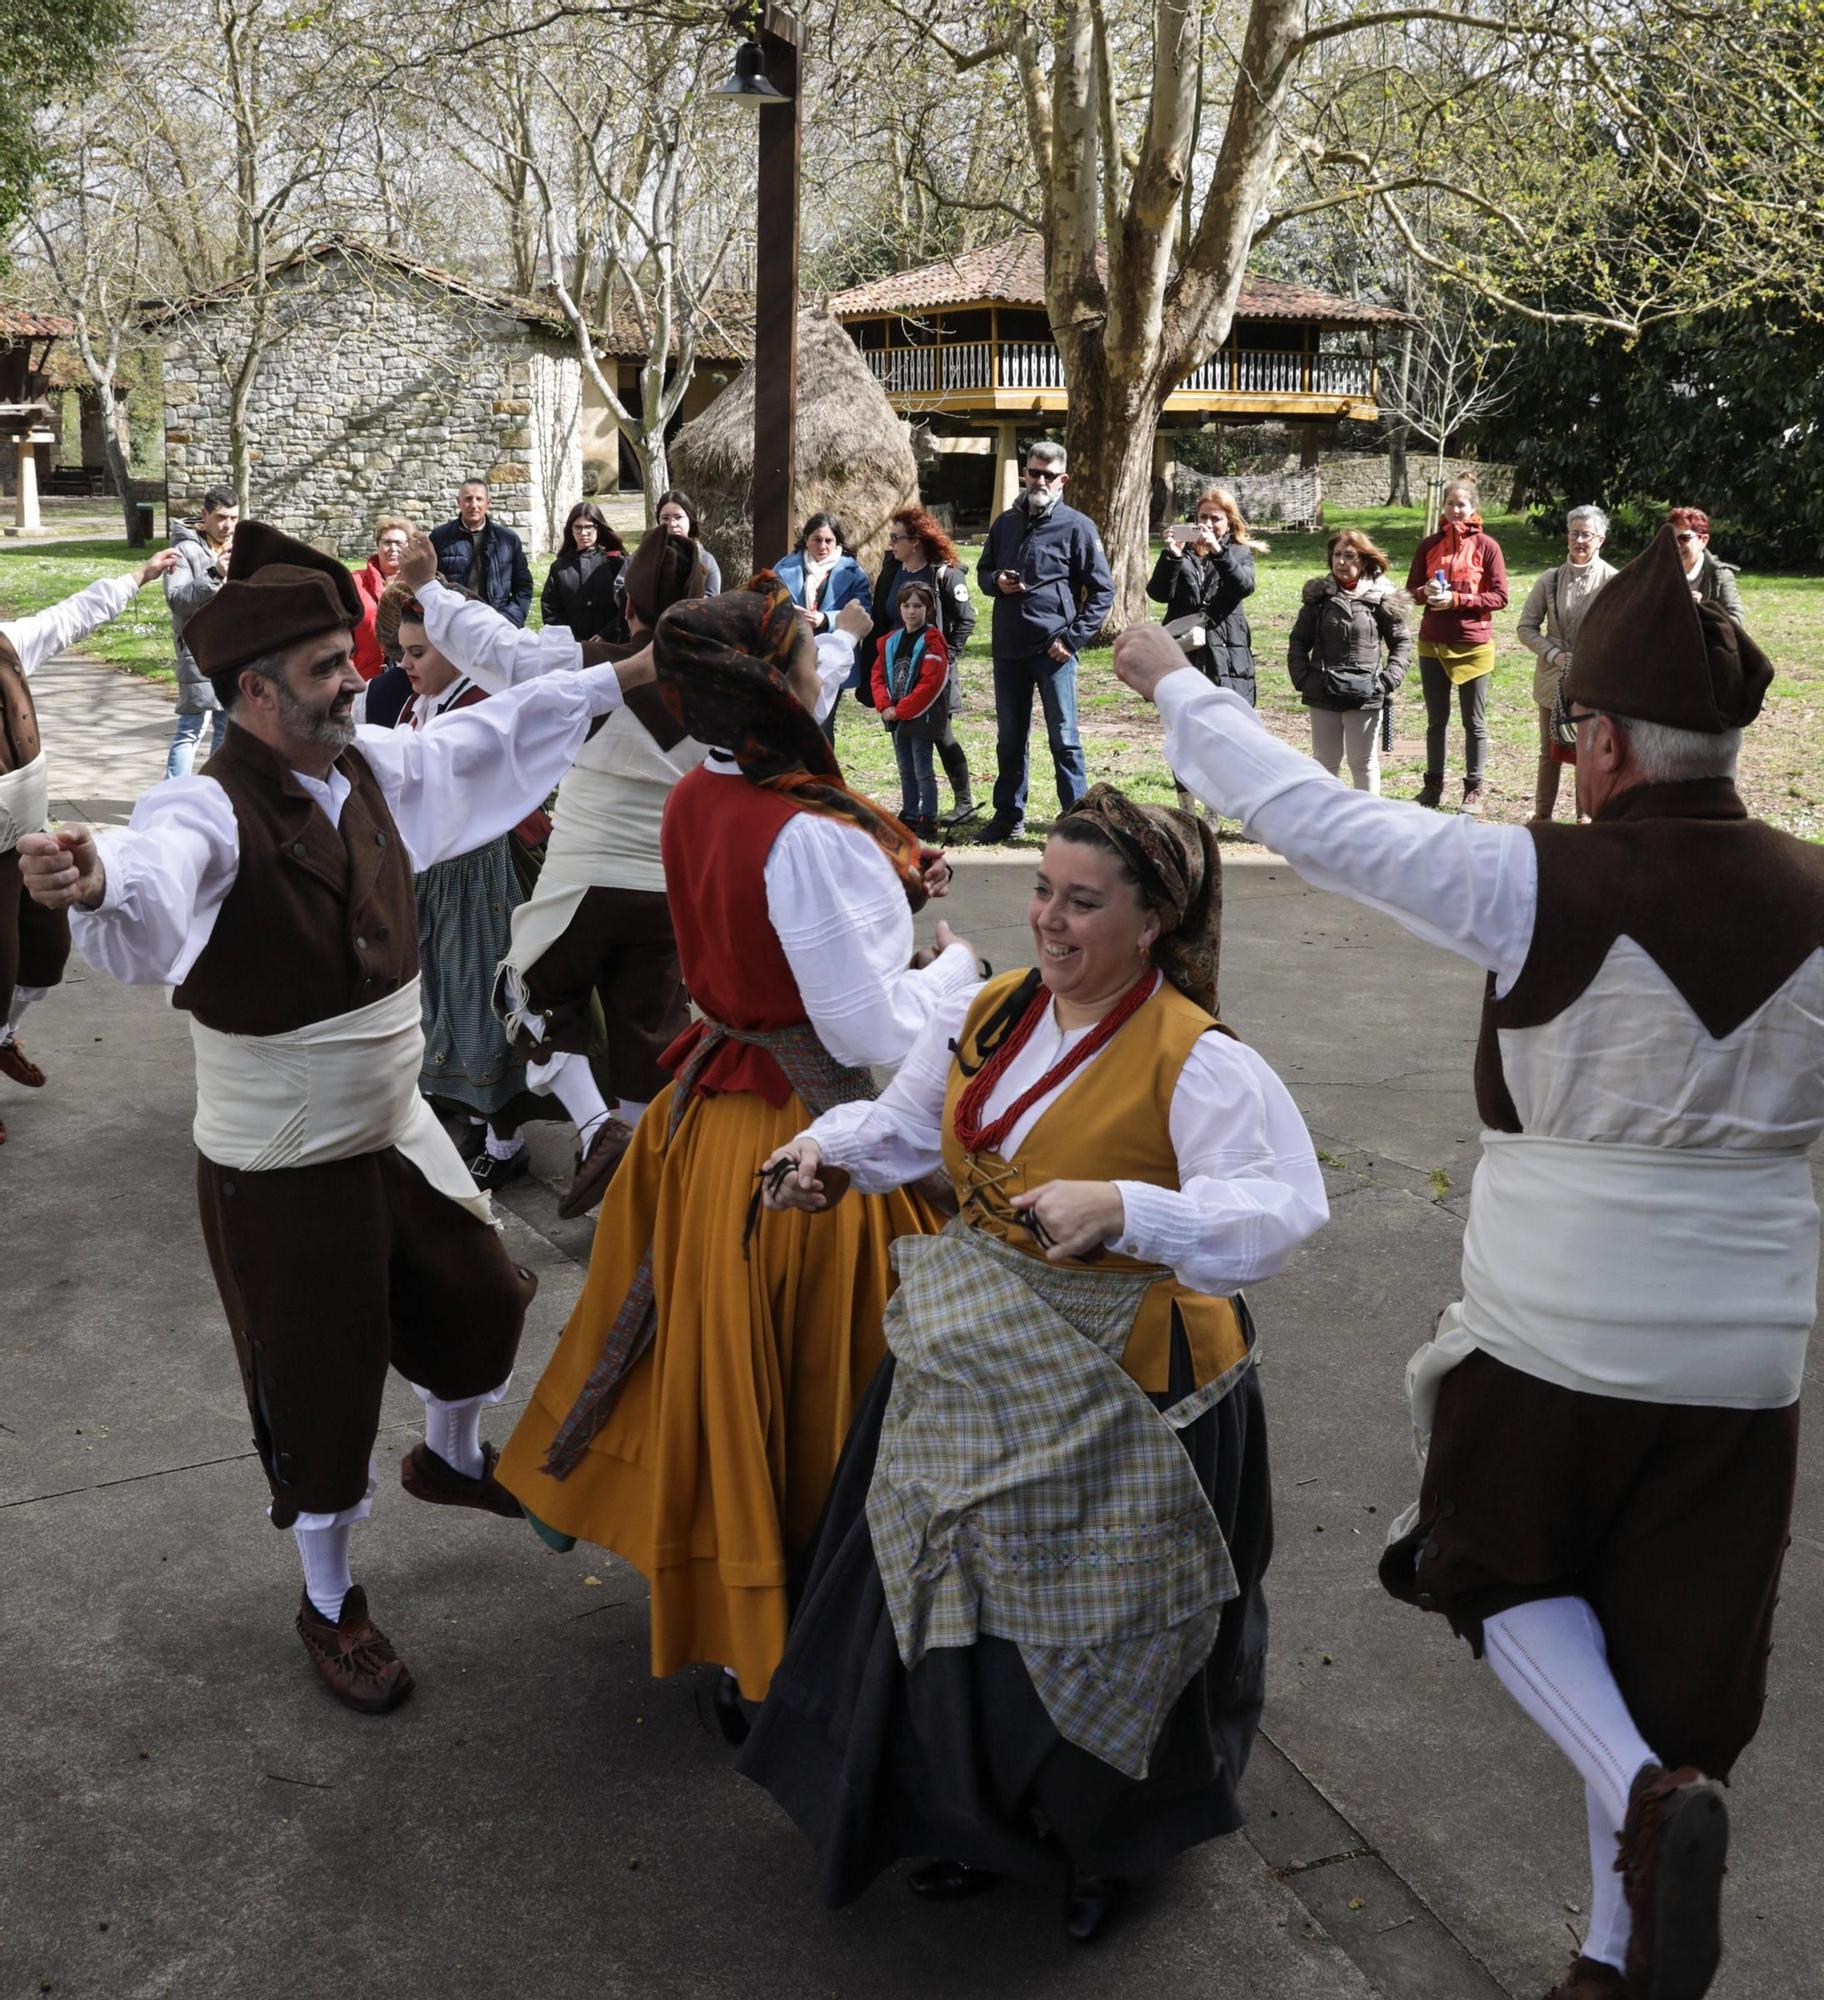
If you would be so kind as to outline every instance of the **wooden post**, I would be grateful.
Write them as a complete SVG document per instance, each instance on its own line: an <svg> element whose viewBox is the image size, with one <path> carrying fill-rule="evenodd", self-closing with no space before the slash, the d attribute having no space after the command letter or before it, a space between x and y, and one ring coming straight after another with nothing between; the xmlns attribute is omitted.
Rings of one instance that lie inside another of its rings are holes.
<svg viewBox="0 0 1824 2000"><path fill-rule="evenodd" d="M42 522L39 501L35 452L35 433L27 432L17 435L17 479L15 499L14 523L17 533L35 533L41 530Z"/></svg>
<svg viewBox="0 0 1824 2000"><path fill-rule="evenodd" d="M1021 483L1018 447L1018 424L1004 420L997 425L995 498L995 517L1011 508L1021 489Z"/></svg>
<svg viewBox="0 0 1824 2000"><path fill-rule="evenodd" d="M754 466L751 503L754 567L777 561L792 545L795 520L795 441L800 179L802 122L799 88L799 54L804 32L795 17L771 3L766 7L759 35L766 78L791 101L764 105L759 109L758 208L756 293Z"/></svg>

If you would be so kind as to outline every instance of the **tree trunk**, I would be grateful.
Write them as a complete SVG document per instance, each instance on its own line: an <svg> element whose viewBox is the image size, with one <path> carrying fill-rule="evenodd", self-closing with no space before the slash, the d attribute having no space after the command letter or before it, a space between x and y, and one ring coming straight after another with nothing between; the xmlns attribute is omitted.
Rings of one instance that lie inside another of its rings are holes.
<svg viewBox="0 0 1824 2000"><path fill-rule="evenodd" d="M118 405L111 373L95 379L103 456L121 506L124 529L130 541L136 529L135 510L127 455L120 441L118 423Z"/></svg>
<svg viewBox="0 0 1824 2000"><path fill-rule="evenodd" d="M1146 616L1154 442L1159 420L1159 396L1151 381L1116 381L1096 356L1078 353L1068 371L1072 387L1067 438L1070 478L1066 500L1094 522L1101 534L1116 591L1104 634L1105 640ZM1081 347L1100 345L1086 340Z"/></svg>
<svg viewBox="0 0 1824 2000"><path fill-rule="evenodd" d="M1389 488L1386 504L1390 506L1412 506L1409 455L1410 426L1402 416L1392 427L1389 434ZM1413 329L1409 324L1401 334L1395 407L1403 412L1408 406L1413 355Z"/></svg>

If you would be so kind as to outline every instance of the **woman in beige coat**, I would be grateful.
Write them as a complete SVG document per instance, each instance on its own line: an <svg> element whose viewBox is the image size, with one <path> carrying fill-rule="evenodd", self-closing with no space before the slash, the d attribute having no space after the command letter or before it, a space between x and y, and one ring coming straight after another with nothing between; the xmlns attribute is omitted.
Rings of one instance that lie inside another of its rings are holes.
<svg viewBox="0 0 1824 2000"><path fill-rule="evenodd" d="M1609 526L1607 514L1595 505L1574 508L1567 517L1567 562L1542 573L1530 589L1518 622L1517 637L1536 657L1533 694L1539 712L1540 746L1536 783L1534 820L1551 820L1559 790L1561 766L1575 763L1575 750L1557 743L1552 726L1552 712L1560 682L1571 662L1577 629L1596 594L1617 572L1598 556Z"/></svg>

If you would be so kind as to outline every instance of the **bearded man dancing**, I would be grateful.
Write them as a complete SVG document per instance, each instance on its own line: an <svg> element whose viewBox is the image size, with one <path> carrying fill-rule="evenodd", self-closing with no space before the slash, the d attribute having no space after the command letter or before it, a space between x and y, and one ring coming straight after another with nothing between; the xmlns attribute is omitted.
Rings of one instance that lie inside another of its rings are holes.
<svg viewBox="0 0 1824 2000"><path fill-rule="evenodd" d="M45 1075L18 1044L15 1031L26 1009L61 981L70 948L69 922L62 912L43 910L22 895L15 845L22 835L39 833L47 823L49 804L48 770L28 681L41 664L118 615L146 583L171 571L181 558L167 549L123 576L99 579L80 592L30 617L0 623L0 1074L29 1089L43 1086ZM0 1144L7 1136L0 1121Z"/></svg>
<svg viewBox="0 0 1824 2000"><path fill-rule="evenodd" d="M1381 1580L1397 1598L1443 1614L1568 1757L1585 1783L1593 1879L1590 1930L1553 2000L1700 2000L1717 1968L1727 1821L1719 1785L1757 1729L1795 1482L1800 1384L1818 1288L1818 1217L1806 1154L1824 1127L1824 853L1748 817L1733 782L1741 729L1757 715L1773 669L1721 610L1694 602L1667 530L1588 612L1561 696L1560 728L1576 732L1578 805L1590 826L1489 827L1340 788L1314 763L1268 736L1246 705L1187 670L1156 631L1123 635L1116 670L1166 716L1166 761L1213 809L1236 816L1315 885L1354 897L1490 970L1476 1087L1486 1126L1463 1249L1462 1294L1407 1370L1417 1435L1428 1438L1420 1497L1389 1538Z"/></svg>
<svg viewBox="0 0 1824 2000"><path fill-rule="evenodd" d="M364 1713L392 1709L414 1684L349 1575L349 1531L372 1508L372 1450L389 1361L426 1404L426 1438L404 1458L401 1481L416 1498L518 1516L479 1434L482 1409L503 1397L535 1279L506 1258L487 1201L416 1087L423 1051L412 874L517 824L567 770L594 719L620 706L622 685L608 665L546 678L449 717L432 733L355 728L352 636L363 607L341 564L256 522L238 531L225 585L186 630L232 726L203 775L166 781L141 798L127 830L28 835L20 844L22 878L39 906L71 910L74 942L88 960L122 980L169 985L190 1017L197 1064L197 1182L204 1237L235 1343L276 1527L294 1530L306 1577L296 1628L315 1667L339 1700Z"/></svg>

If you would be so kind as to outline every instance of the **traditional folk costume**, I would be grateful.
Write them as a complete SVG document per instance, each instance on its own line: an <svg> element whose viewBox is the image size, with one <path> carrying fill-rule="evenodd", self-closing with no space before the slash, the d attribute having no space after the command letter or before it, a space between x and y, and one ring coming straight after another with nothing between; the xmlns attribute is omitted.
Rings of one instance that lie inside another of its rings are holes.
<svg viewBox="0 0 1824 2000"><path fill-rule="evenodd" d="M961 1207L941 1237L902 1240L886 1332L891 1353L869 1390L844 1455L778 1674L742 1761L815 1841L825 1900L846 1903L898 1856L922 1853L1041 1880L1133 1877L1242 1822L1236 1791L1260 1716L1268 1629L1262 1583L1273 1543L1266 1430L1242 1285L1271 1274L1328 1213L1312 1146L1283 1084L1213 1018L1220 891L1215 842L1193 816L1138 807L1102 784L1072 811L1104 830L1161 913L1165 934L1128 997L1093 1027L1063 1032L1037 974L1011 974L946 1000L879 1101L828 1111L808 1133L859 1190L897 1187L942 1165ZM1121 1188L1126 1228L1093 1258L1053 1264L1011 1197L1089 1172Z"/></svg>
<svg viewBox="0 0 1824 2000"><path fill-rule="evenodd" d="M1346 792L1191 675L1170 675L1157 689L1173 768L1316 883L1377 907L1491 972L1476 1079L1485 1130L1464 1245L1462 1295L1408 1369L1416 1431L1428 1441L1420 1499L1389 1540L1381 1576L1395 1596L1446 1616L1567 1754L1586 1784L1594 1882L1591 1927L1562 1995L1694 2000L1713 1971L1725 1820L1715 1787L1756 1732L1794 1487L1800 1382L1818 1286L1818 1223L1806 1153L1824 1128L1824 854L1748 817L1729 779L1639 784L1609 799L1589 826L1485 827ZM1666 532L1587 609L1563 692L1571 707L1719 737L1754 719L1772 668L1720 611L1694 605Z"/></svg>
<svg viewBox="0 0 1824 2000"><path fill-rule="evenodd" d="M30 617L0 623L0 1074L29 1089L43 1086L44 1074L18 1044L16 1029L27 1008L61 981L71 947L67 912L44 909L23 894L15 846L22 835L44 831L49 819L48 768L28 679L49 659L118 615L141 588L136 573L96 581L80 592ZM0 1144L7 1131L0 1121Z"/></svg>
<svg viewBox="0 0 1824 2000"><path fill-rule="evenodd" d="M347 1574L348 1529L372 1510L372 1451L389 1362L410 1381L427 1408L426 1441L405 1458L401 1480L416 1497L517 1515L479 1441L480 1410L503 1397L534 1279L507 1259L481 1193L417 1087L423 1055L418 924L412 874L510 826L555 783L595 718L621 700L611 668L545 682L450 716L433 732L362 729L322 780L290 770L260 738L235 725L203 775L164 782L142 797L126 830L101 833L104 897L71 920L77 946L94 965L125 981L168 985L190 1018L198 1075L198 1191L205 1241L230 1324L277 1528L294 1528L306 1570L298 1632L330 1688L355 1708L391 1708L413 1685ZM258 523L242 523L223 590L190 626L195 653L228 704L244 664L358 622L360 603L341 564Z"/></svg>
<svg viewBox="0 0 1824 2000"><path fill-rule="evenodd" d="M561 788L544 861L530 894L516 903L496 964L495 1000L532 1089L557 1096L578 1127L577 1176L559 1206L567 1218L596 1205L645 1108L667 1080L659 1060L689 1020L659 851L660 821L671 790L707 753L675 724L652 688L643 688L583 745ZM450 661L487 687L581 666L584 646L563 626L530 634L437 584L423 594L429 636ZM705 589L700 551L691 541L653 529L627 564L627 601L647 634L668 606ZM596 1003L606 1029L607 1079L616 1104L612 1113L588 1061ZM646 641L592 647L595 657L625 657Z"/></svg>
<svg viewBox="0 0 1824 2000"><path fill-rule="evenodd" d="M701 1016L665 1055L673 1078L642 1122L602 1205L587 1283L560 1344L501 1460L501 1479L554 1535L600 1542L634 1564L651 1584L651 1665L662 1676L694 1661L722 1662L751 1701L763 1697L785 1641L787 1565L809 1543L858 1398L880 1355L891 1241L937 1227L924 1200L904 1192L858 1198L830 1216L755 1212L758 1168L817 1111L874 1093L868 1066L900 1062L920 1029L976 976L973 957L960 945L913 971L912 911L924 900L921 851L904 827L842 784L822 732L787 684L787 672L813 643L782 589L677 604L661 619L654 648L660 687L678 723L697 741L725 746L675 787L661 829L664 870L685 980Z"/></svg>

